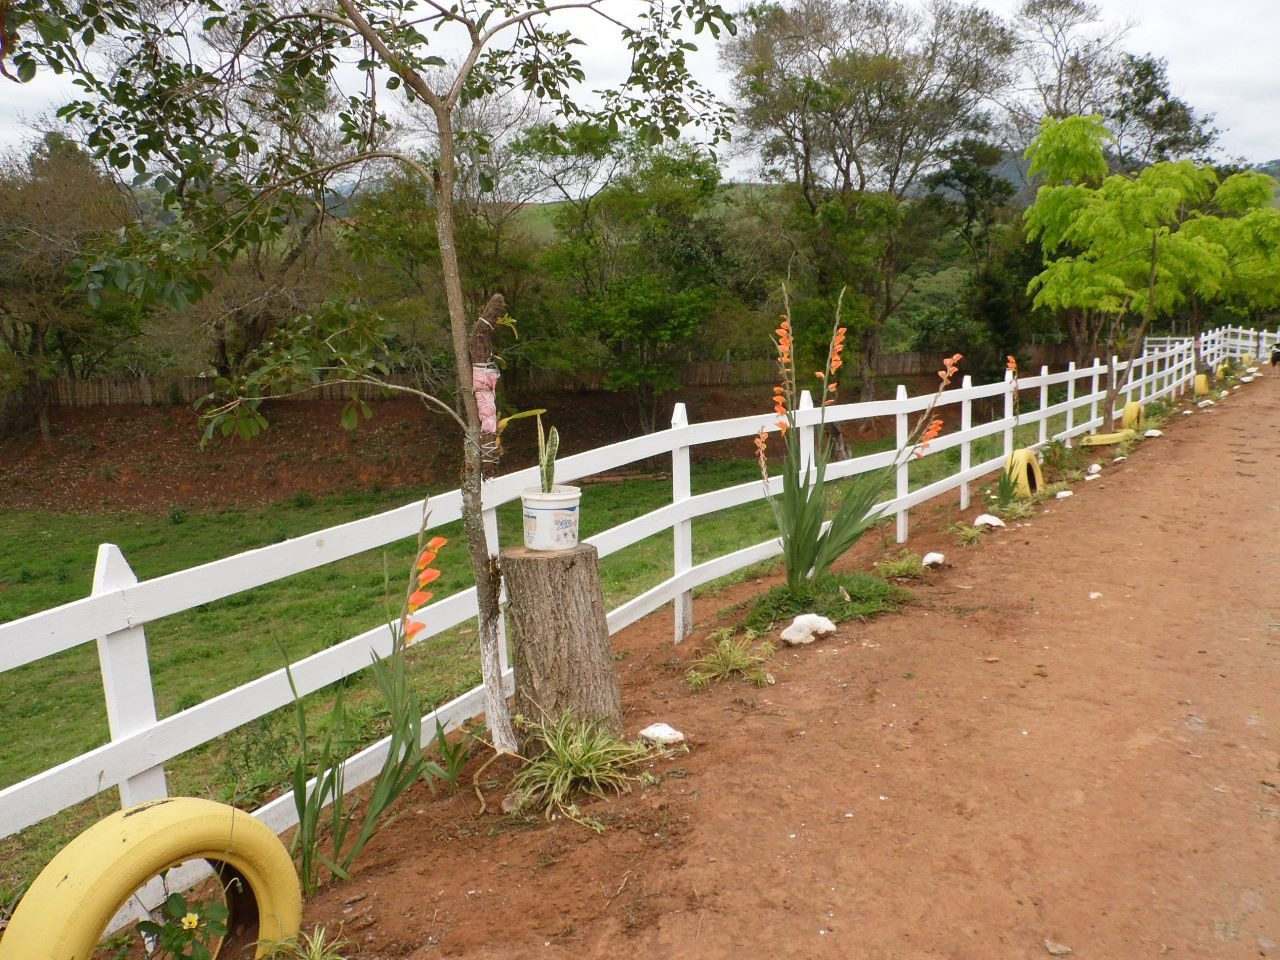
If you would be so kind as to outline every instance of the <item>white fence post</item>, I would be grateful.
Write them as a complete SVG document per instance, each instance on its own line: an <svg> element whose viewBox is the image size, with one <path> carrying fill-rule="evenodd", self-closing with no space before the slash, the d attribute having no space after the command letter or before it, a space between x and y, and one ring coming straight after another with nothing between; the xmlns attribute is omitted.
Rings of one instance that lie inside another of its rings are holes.
<svg viewBox="0 0 1280 960"><path fill-rule="evenodd" d="M1014 449L1014 422L1015 410L1013 380L1012 372L1006 371L1005 376L1003 446L1003 453L1006 466Z"/></svg>
<svg viewBox="0 0 1280 960"><path fill-rule="evenodd" d="M678 439L672 449L672 473L673 503L677 504L691 498L690 452L685 434ZM677 520L673 527L673 573L677 576L693 568L691 519ZM693 604L692 591L683 591L674 598L674 642L678 644L693 631ZM675 403L670 426L674 431L689 426L685 403Z"/></svg>
<svg viewBox="0 0 1280 960"><path fill-rule="evenodd" d="M1040 446L1047 442L1047 431L1048 425L1047 418L1044 412L1049 404L1049 388L1047 379L1049 375L1049 369L1047 365L1042 365L1040 371L1042 381L1040 389L1039 408L1040 420L1038 437Z"/></svg>
<svg viewBox="0 0 1280 960"><path fill-rule="evenodd" d="M961 432L967 432L972 426L972 400L966 395L961 402ZM970 440L966 438L961 444L960 457L960 471L963 477L971 467L972 449ZM965 479L960 485L959 498L960 507L962 511L969 508L971 492L969 480ZM962 380L962 390L967 391L972 387L972 379L970 375L965 375Z"/></svg>
<svg viewBox="0 0 1280 960"><path fill-rule="evenodd" d="M909 492L909 464L912 456L902 458L896 472L896 488L895 497L900 499L906 497ZM910 434L908 415L904 412L900 412L895 415L896 429L896 450L902 451L908 441ZM908 510L900 506L896 512L896 538L898 543L905 543L908 538ZM901 403L909 398L905 385L898 384L896 398Z"/></svg>
<svg viewBox="0 0 1280 960"><path fill-rule="evenodd" d="M100 637L97 645L111 739L118 739L155 724L157 719L144 627L136 626ZM94 596L137 584L138 580L119 548L113 544L101 544L97 555L92 590ZM127 808L141 802L167 797L163 766L154 766L122 782L119 787L122 806Z"/></svg>
<svg viewBox="0 0 1280 960"><path fill-rule="evenodd" d="M1067 405L1065 417L1065 445L1069 447L1072 445L1072 439L1070 435L1074 426L1074 416L1075 382L1076 364L1074 360L1068 363L1067 393L1066 397Z"/></svg>
<svg viewBox="0 0 1280 960"><path fill-rule="evenodd" d="M1100 387L1100 360L1095 357L1092 363L1091 393L1092 399L1090 405L1090 423L1093 424L1098 418L1098 402L1097 397ZM1096 433L1097 425L1089 427L1091 431Z"/></svg>
<svg viewBox="0 0 1280 960"><path fill-rule="evenodd" d="M507 597L505 578L500 578L499 601L499 608L504 614L498 618L497 633L500 670L504 676L509 667L509 652L507 639L505 614ZM500 540L496 507L483 510L483 521L488 552L491 557L497 557L500 553Z"/></svg>
<svg viewBox="0 0 1280 960"><path fill-rule="evenodd" d="M815 437L816 427L797 424L797 429L799 433L800 454L799 477L808 476L808 482L812 483L816 478L816 465L814 461ZM814 409L812 397L809 390L801 391L797 408L798 412Z"/></svg>

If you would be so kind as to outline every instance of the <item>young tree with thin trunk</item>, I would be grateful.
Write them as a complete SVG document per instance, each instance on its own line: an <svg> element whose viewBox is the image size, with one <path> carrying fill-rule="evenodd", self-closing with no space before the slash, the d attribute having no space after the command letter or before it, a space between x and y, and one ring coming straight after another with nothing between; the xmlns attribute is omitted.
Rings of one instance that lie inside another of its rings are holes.
<svg viewBox="0 0 1280 960"><path fill-rule="evenodd" d="M484 153L486 143L458 124L464 103L520 89L547 103L562 117L636 129L650 142L679 135L684 126L702 126L714 141L725 134L725 116L688 70L689 34L732 29L732 17L716 2L696 0L341 0L317 6L296 0L89 0L0 0L1 61L8 76L29 81L41 67L74 74L86 95L60 112L89 129L89 145L99 156L155 185L176 217L172 229L159 233L130 232L123 256L91 265L85 282L189 301L207 287L207 268L292 222L306 186L320 176L379 162L398 164L432 184L442 283L447 304L464 437L463 518L477 589L487 715L495 747L505 753L516 749L498 667L499 571L484 534L481 498L485 441L471 376L470 324L458 256L455 207L462 168ZM617 84L584 94L583 40L572 31L603 28L624 43L629 60ZM396 104L422 104L433 128L435 156L423 161L390 140ZM336 91L345 105L329 122L348 147L339 158L315 157L299 132L313 122ZM114 59L106 70L96 52L107 37Z"/></svg>

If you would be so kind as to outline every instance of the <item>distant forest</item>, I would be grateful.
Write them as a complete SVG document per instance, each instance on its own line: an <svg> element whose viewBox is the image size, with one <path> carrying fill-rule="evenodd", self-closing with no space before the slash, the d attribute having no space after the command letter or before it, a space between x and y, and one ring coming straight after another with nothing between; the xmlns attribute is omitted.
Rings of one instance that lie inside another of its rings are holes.
<svg viewBox="0 0 1280 960"><path fill-rule="evenodd" d="M502 359L511 368L603 371L604 388L629 394L647 427L684 361L768 359L785 286L802 363L823 355L836 317L850 332L842 399L873 396L877 356L896 351L963 352L969 373L994 376L1029 343L1069 343L1077 359L1130 348L1141 327L1189 334L1216 323L1273 324L1280 301L1280 232L1275 223L1275 184L1256 176L1215 194L1242 166L1221 154L1214 120L1171 92L1165 60L1127 49L1124 31L1083 0L1026 0L1011 19L947 0L915 8L884 0L788 0L750 8L717 43L733 92L730 143L711 144L660 125L605 123L567 109L550 78L508 78L516 93L476 88L455 109L458 149L452 207L462 296L471 317L499 293L518 337L504 332ZM449 398L457 388L435 192L443 157L418 97L396 114L371 113L369 92L344 101L295 68L274 78L276 98L299 97L294 113L266 107L253 85L218 90L220 115L210 103L142 127L155 99L103 87L118 102L81 100L0 167L0 432L47 427L51 379L207 374L212 384L248 384L273 353L360 337L376 369L413 374L424 389ZM1143 272L1107 271L1088 222L1129 186L1153 199L1175 182L1185 193L1170 213L1153 208L1140 258L1162 237L1184 236L1219 258L1210 266L1171 242ZM1106 169L1032 175L1027 149L1050 121L1094 117ZM217 51L254 32L221 13L169 27ZM20 76L58 61L63 41L25 35L12 59ZM117 61L114 76L172 80L147 60ZM1038 193L1063 207L1072 227L1027 215ZM371 158L358 167L321 162L358 141ZM726 182L727 156L752 182ZM93 48L94 56L128 58L128 50ZM1280 176L1280 159L1255 171Z"/></svg>

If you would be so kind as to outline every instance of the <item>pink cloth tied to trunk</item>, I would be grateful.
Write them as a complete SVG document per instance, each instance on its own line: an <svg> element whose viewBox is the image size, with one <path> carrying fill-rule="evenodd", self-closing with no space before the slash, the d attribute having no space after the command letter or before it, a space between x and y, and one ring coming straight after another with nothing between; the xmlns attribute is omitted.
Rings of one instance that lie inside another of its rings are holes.
<svg viewBox="0 0 1280 960"><path fill-rule="evenodd" d="M497 434L497 409L495 393L497 383L500 375L498 370L488 367L473 367L473 385L482 431L486 434Z"/></svg>

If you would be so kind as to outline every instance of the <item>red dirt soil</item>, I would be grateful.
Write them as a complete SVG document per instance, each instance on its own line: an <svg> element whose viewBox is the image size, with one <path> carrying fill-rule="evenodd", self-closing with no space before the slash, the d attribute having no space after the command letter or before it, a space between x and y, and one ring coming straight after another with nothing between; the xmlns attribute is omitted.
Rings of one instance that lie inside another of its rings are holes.
<svg viewBox="0 0 1280 960"><path fill-rule="evenodd" d="M1279 953L1280 725L1280 381L1248 385L1222 406L1170 421L1165 438L1143 442L1124 464L1105 463L1101 479L964 549L942 530L951 507L916 511L913 550L942 549L949 564L912 589L918 599L901 613L842 626L835 638L774 656L776 685L761 689L733 681L694 693L682 676L709 629L733 620L726 608L750 599L773 580L745 584L698 600L699 632L673 648L670 613L657 614L615 637L629 732L661 719L686 732L693 746L652 763L657 783L583 810L607 824L602 835L570 822L518 824L495 813L509 769L485 772L490 812L480 817L470 790L444 798L415 787L347 882L328 887L307 904L305 921L349 938L351 958L728 958L755 957L994 960L1049 956L1046 938L1082 958L1245 957ZM883 545L865 542L852 562L863 566Z"/></svg>

